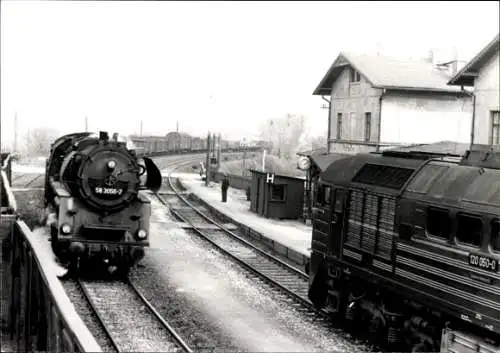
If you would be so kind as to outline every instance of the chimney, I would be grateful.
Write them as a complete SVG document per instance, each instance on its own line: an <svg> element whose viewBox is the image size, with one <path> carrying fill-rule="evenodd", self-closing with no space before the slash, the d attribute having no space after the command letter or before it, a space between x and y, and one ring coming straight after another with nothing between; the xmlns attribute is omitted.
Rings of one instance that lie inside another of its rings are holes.
<svg viewBox="0 0 500 353"><path fill-rule="evenodd" d="M458 71L458 62L459 61L455 60L451 63L451 76L455 76Z"/></svg>
<svg viewBox="0 0 500 353"><path fill-rule="evenodd" d="M453 46L452 49L452 56L451 71L451 75L454 76L458 71L458 51L456 46Z"/></svg>
<svg viewBox="0 0 500 353"><path fill-rule="evenodd" d="M434 64L434 49L431 48L428 52L427 60L432 64Z"/></svg>

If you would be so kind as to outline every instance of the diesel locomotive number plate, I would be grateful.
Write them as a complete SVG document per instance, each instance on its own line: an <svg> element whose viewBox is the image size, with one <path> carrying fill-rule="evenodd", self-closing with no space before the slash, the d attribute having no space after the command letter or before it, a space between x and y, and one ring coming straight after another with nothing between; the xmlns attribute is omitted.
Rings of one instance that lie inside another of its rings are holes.
<svg viewBox="0 0 500 353"><path fill-rule="evenodd" d="M470 266L482 269L493 272L497 272L499 267L499 261L495 259L486 256L474 254L470 253L472 254L469 254L469 264Z"/></svg>
<svg viewBox="0 0 500 353"><path fill-rule="evenodd" d="M123 193L123 189L104 187L95 187L95 193L99 195L106 195L119 196Z"/></svg>

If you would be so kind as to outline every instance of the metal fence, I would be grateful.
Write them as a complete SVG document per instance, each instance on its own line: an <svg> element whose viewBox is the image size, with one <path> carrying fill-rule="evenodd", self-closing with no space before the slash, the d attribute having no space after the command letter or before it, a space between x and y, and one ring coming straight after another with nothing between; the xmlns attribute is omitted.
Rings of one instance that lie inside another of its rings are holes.
<svg viewBox="0 0 500 353"><path fill-rule="evenodd" d="M242 190L247 190L248 187L251 187L252 179L251 177L247 177L229 174L227 176L231 187ZM211 176L211 180L215 182L219 182L223 179L224 175L223 173L216 171L212 171Z"/></svg>
<svg viewBox="0 0 500 353"><path fill-rule="evenodd" d="M7 199L10 204L3 207L0 223L0 239L2 243L2 254L0 258L0 266L2 274L2 319L6 324L6 328L15 347L10 347L18 351L85 352L101 352L102 350L74 308L61 283L52 269L54 260L52 254L42 247L40 242L48 239L38 239L23 221L18 219L15 213L15 202L7 175L11 174L2 163L1 178L1 183L5 193L10 195Z"/></svg>

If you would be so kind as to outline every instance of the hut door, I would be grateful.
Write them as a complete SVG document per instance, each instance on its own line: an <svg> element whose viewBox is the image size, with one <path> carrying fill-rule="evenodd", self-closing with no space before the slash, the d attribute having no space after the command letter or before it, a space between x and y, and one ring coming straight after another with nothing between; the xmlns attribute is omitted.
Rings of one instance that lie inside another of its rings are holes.
<svg viewBox="0 0 500 353"><path fill-rule="evenodd" d="M337 258L341 258L343 238L342 240L343 231L345 208L347 194L346 190L338 189L333 189L331 192L331 207L330 230L330 234L328 248L328 253L332 255Z"/></svg>

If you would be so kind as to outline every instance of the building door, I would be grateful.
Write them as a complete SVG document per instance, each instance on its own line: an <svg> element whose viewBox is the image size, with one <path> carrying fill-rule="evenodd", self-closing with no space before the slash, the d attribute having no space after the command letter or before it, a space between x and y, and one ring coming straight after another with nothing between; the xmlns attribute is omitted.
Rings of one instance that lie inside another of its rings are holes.
<svg viewBox="0 0 500 353"><path fill-rule="evenodd" d="M257 175L256 180L256 194L255 205L255 209L256 213L259 213L260 197L261 193L260 186L260 179Z"/></svg>
<svg viewBox="0 0 500 353"><path fill-rule="evenodd" d="M263 183L264 179L263 177L259 177L258 184L258 192L259 194L257 206L257 213L261 215L263 215L264 202L265 196L265 192Z"/></svg>

